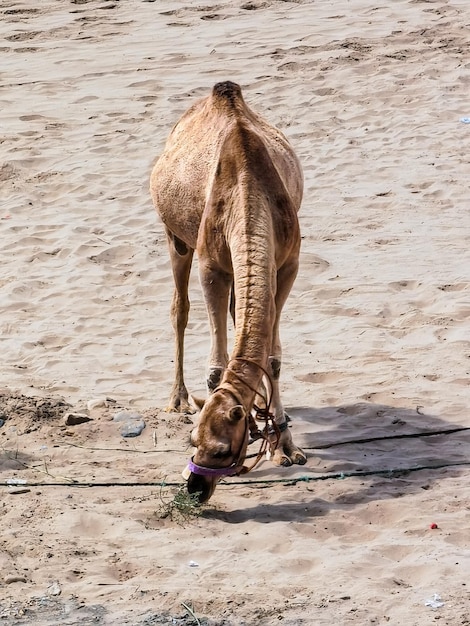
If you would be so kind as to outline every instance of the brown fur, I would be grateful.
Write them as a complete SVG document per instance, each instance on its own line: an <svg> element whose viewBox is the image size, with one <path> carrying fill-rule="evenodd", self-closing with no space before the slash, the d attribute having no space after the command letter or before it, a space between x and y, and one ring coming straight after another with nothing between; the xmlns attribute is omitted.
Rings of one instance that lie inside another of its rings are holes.
<svg viewBox="0 0 470 626"><path fill-rule="evenodd" d="M247 439L244 416L250 413L265 370L273 363L273 407L277 423L282 424L285 420L278 387L281 348L278 330L281 311L297 273L300 239L297 213L302 199L303 179L299 163L286 138L247 106L238 85L228 81L216 85L208 97L198 102L186 112L173 129L151 175L151 195L166 228L175 282L171 314L176 337L175 379L169 403L169 410L191 412L183 376L184 333L189 313L188 282L194 250L198 253L201 280L211 328L211 346L208 383L212 393L201 411L198 427L192 435L196 447L195 464L211 467L228 467L241 451L241 462L246 454ZM289 430L285 430L272 460L277 464L305 463L305 454L293 444ZM216 480L192 474L188 484L189 491L201 491L201 501L209 498L215 488ZM230 359L227 350L227 314L232 290L231 312L235 322L235 341Z"/></svg>

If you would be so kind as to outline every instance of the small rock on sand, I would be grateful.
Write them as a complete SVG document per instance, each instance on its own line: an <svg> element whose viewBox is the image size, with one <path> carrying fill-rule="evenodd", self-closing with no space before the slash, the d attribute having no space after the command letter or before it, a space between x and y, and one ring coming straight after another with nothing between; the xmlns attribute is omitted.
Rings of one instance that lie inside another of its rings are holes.
<svg viewBox="0 0 470 626"><path fill-rule="evenodd" d="M67 413L64 417L64 421L65 425L70 426L78 425L87 422L92 421L92 418L84 414L72 413Z"/></svg>
<svg viewBox="0 0 470 626"><path fill-rule="evenodd" d="M124 437L134 437L139 436L145 427L145 423L142 417L139 413L135 412L127 411L120 411L113 416L113 421L118 422L122 424L121 431L121 435Z"/></svg>
<svg viewBox="0 0 470 626"><path fill-rule="evenodd" d="M108 402L106 398L95 398L97 399L92 399L87 402L87 408L89 411L93 410L97 408L105 408L108 406Z"/></svg>
<svg viewBox="0 0 470 626"><path fill-rule="evenodd" d="M26 583L27 581L26 577L18 574L12 574L4 577L4 580L5 584L11 584L17 582L19 582Z"/></svg>
<svg viewBox="0 0 470 626"><path fill-rule="evenodd" d="M29 488L25 487L20 487L12 488L10 487L7 492L14 495L27 493L31 491Z"/></svg>
<svg viewBox="0 0 470 626"><path fill-rule="evenodd" d="M121 435L124 437L134 437L139 436L145 427L145 423L142 419L140 420L133 420L127 423L124 423L121 428Z"/></svg>
<svg viewBox="0 0 470 626"><path fill-rule="evenodd" d="M58 582L54 582L48 587L47 592L48 596L57 596L61 594L61 588Z"/></svg>
<svg viewBox="0 0 470 626"><path fill-rule="evenodd" d="M118 422L127 422L133 420L142 420L142 416L138 413L139 412L122 410L114 414L113 419L113 421Z"/></svg>

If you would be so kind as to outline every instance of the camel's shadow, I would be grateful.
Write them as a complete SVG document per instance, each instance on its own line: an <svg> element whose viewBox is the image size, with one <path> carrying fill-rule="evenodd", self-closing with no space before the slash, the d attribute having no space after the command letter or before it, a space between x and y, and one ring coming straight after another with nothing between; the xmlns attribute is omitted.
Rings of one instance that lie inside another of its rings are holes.
<svg viewBox="0 0 470 626"><path fill-rule="evenodd" d="M393 498L432 487L432 482L454 473L459 465L470 464L470 428L466 429L464 425L425 413L418 406L411 409L364 403L324 408L298 407L290 408L288 412L292 419L293 440L309 454L307 464L301 467L277 468L265 463L246 479L265 481L268 490L270 480L286 479L305 482L307 490L313 494L319 491L316 484L332 474L349 481L350 488L332 500L303 497L299 503L290 498L284 503L259 503L253 507L245 507L227 512L208 509L205 516L239 524L250 519L263 523L275 521L307 521L337 508L344 510L369 501Z"/></svg>

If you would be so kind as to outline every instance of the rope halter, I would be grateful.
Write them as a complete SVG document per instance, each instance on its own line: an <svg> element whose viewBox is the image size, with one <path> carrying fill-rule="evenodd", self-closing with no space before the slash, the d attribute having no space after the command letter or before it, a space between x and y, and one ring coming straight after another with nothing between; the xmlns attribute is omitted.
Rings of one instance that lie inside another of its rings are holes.
<svg viewBox="0 0 470 626"><path fill-rule="evenodd" d="M242 358L235 359L255 366L262 370L264 376L269 382L270 391L264 397L255 389L247 383L231 368L231 373L250 389L254 394L261 395L264 401L265 407L260 407L254 404L251 412L245 412L245 432L238 455L229 467L214 468L199 465L194 462L194 455L183 472L184 479L189 479L190 473L213 478L245 474L254 469L264 455L269 459L277 448L281 435L288 427L287 421L278 426L270 409L272 399L273 385L270 377L266 370L258 364ZM261 439L260 448L253 463L249 466L243 465L246 455L240 461L241 453L249 430L252 440ZM256 421L264 421L264 427L261 431L256 425ZM274 443L271 438L274 433L275 437ZM218 387L213 393L222 388Z"/></svg>

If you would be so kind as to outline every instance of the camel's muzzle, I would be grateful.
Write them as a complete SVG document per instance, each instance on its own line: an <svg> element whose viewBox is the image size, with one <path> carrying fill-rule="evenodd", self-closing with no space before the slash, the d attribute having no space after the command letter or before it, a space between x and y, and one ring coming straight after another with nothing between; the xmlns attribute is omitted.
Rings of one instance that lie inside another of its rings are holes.
<svg viewBox="0 0 470 626"><path fill-rule="evenodd" d="M192 457L183 473L183 477L187 479L187 487L190 494L199 493L199 502L204 503L210 498L214 491L217 483L219 479L225 476L231 476L239 472L240 468L236 462L227 467L217 468L213 468L197 465L194 462Z"/></svg>
<svg viewBox="0 0 470 626"><path fill-rule="evenodd" d="M216 487L217 479L215 478L211 478L191 473L188 479L187 484L188 494L197 494L199 505L207 502L212 495Z"/></svg>

